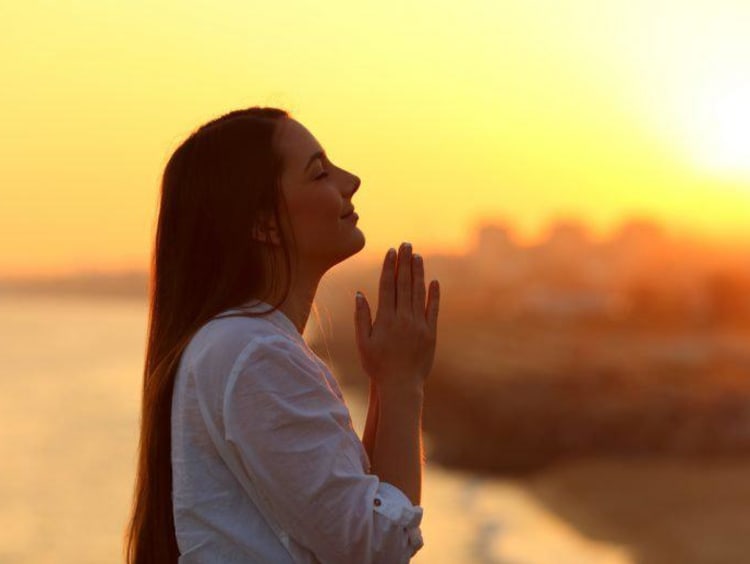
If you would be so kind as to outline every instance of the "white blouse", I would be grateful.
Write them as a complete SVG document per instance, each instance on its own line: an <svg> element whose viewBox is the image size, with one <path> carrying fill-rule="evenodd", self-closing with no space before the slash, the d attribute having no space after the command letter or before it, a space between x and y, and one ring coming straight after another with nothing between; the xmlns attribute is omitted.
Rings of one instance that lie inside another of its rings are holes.
<svg viewBox="0 0 750 564"><path fill-rule="evenodd" d="M181 564L238 563L298 563L347 564L406 563L424 545L420 529L424 508L412 504L403 491L371 474L367 452L356 433L340 389L325 363L310 349L290 319L279 309L263 317L211 319L193 336L180 359L173 393L171 419L171 451L173 486L173 512ZM255 300L241 306L244 310L267 311L271 305Z"/></svg>

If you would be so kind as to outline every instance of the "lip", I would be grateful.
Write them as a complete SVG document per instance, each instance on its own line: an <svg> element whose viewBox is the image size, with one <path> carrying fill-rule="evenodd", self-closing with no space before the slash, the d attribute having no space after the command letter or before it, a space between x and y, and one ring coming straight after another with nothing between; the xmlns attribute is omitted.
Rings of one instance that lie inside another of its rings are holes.
<svg viewBox="0 0 750 564"><path fill-rule="evenodd" d="M356 212L352 212L352 213L342 217L342 219L349 220L357 220L359 217L357 213Z"/></svg>
<svg viewBox="0 0 750 564"><path fill-rule="evenodd" d="M341 216L342 219L346 219L351 217L355 212L355 211L353 208L349 213L343 216Z"/></svg>

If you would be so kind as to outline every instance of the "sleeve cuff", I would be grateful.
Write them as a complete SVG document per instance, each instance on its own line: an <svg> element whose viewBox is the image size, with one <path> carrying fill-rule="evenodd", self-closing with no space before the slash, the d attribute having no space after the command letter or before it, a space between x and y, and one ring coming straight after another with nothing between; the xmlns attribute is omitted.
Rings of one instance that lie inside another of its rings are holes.
<svg viewBox="0 0 750 564"><path fill-rule="evenodd" d="M413 504L403 491L388 482L380 481L373 500L374 510L400 525L408 535L408 541L412 551L412 555L423 546L424 542L421 533L420 525L423 517L423 507Z"/></svg>

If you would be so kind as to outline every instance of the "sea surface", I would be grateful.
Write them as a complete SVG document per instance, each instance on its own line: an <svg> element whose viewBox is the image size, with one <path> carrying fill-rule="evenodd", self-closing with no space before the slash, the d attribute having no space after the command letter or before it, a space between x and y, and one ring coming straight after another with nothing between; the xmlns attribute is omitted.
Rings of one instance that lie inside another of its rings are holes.
<svg viewBox="0 0 750 564"><path fill-rule="evenodd" d="M0 564L97 564L123 561L122 548L134 481L148 304L133 299L3 295L0 303ZM566 486L549 478L546 490L524 479L484 478L428 463L425 469L422 492L424 548L411 560L418 563L591 564L623 564L637 561L628 545L610 533L598 539L573 525L586 519L564 518L549 500ZM342 388L356 429L361 436L365 417L366 399L347 387Z"/></svg>

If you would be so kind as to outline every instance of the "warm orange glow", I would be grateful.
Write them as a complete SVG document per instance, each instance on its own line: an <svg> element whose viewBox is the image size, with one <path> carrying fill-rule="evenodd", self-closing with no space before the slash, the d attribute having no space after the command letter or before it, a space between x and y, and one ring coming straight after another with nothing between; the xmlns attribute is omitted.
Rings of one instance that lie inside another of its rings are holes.
<svg viewBox="0 0 750 564"><path fill-rule="evenodd" d="M465 251L470 245L474 225L482 218L506 218L528 242L538 237L550 220L561 215L580 215L599 235L612 231L621 219L645 214L668 226L723 240L747 239L750 198L750 116L748 108L750 47L746 26L750 5L746 1L605 2L430 4L379 3L377 9L343 2L315 5L180 2L179 7L157 7L144 1L121 4L49 4L40 12L34 3L16 3L3 8L4 33L0 39L3 82L0 147L0 220L5 236L0 239L0 275L93 268L147 267L154 226L159 176L171 151L195 126L229 109L258 104L285 107L317 136L334 161L363 178L355 202L368 243L362 256L382 256L386 248L407 239L427 253L431 250Z"/></svg>

